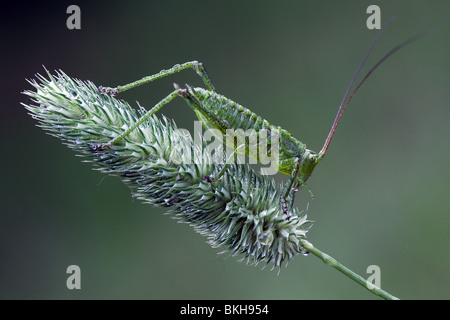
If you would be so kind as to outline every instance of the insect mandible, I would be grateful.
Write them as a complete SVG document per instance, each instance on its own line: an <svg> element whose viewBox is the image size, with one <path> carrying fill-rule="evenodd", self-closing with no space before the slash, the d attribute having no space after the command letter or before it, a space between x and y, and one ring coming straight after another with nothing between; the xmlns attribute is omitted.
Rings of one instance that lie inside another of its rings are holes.
<svg viewBox="0 0 450 320"><path fill-rule="evenodd" d="M178 64L167 70L163 70L156 74L148 76L134 82L121 86L113 87L99 87L100 92L114 96L122 92L190 68L194 69L204 82L206 88L187 86L183 88L174 83L175 90L160 101L143 115L134 125L117 137L106 144L91 144L94 151L108 148L120 141L134 130L156 112L175 98L182 97L194 111L204 127L217 129L224 135L227 129L241 129L246 130L250 128L257 130L264 129L277 131L279 138L279 152L278 171L290 176L283 189L281 200L283 212L289 216L288 203L289 198L289 209L293 206L295 192L305 186L313 196L306 182L316 166L325 155L340 120L351 99L361 86L378 66L399 49L428 33L420 34L410 38L397 46L387 53L372 67L349 96L350 91L363 66L385 28L378 32L357 69L346 91L328 135L322 148L318 153L307 148L305 144L293 137L291 133L281 127L272 125L266 120L246 108L226 97L217 93L202 63L195 61ZM228 165L228 161L219 174L213 178L205 176L205 180L212 183L221 177ZM246 148L243 152L249 155Z"/></svg>

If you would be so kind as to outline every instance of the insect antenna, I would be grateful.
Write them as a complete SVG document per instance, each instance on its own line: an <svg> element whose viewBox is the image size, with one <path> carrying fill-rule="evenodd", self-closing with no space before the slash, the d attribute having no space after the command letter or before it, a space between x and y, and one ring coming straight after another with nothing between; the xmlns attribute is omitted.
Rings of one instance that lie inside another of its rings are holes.
<svg viewBox="0 0 450 320"><path fill-rule="evenodd" d="M325 155L336 129L339 122L345 110L353 97L362 85L373 72L376 69L388 58L392 55L397 51L412 42L424 36L428 35L437 31L438 30L433 29L414 36L406 40L395 47L383 56L368 72L351 94L347 100L348 95L356 79L365 63L367 59L384 30L392 23L392 19L385 27L378 32L375 38L372 42L362 61L358 67L349 85L342 101L339 108L332 126L324 144L324 145L319 154L319 160Z"/></svg>

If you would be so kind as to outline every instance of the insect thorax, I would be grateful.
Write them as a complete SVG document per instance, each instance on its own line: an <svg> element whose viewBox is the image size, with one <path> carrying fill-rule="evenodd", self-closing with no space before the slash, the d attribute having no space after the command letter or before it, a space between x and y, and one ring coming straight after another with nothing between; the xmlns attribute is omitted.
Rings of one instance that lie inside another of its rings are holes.
<svg viewBox="0 0 450 320"><path fill-rule="evenodd" d="M277 127L280 136L279 143L279 156L280 160L279 167L279 172L290 175L295 168L298 160L302 158L304 154L306 149L306 145L295 138L291 134L291 133L279 127Z"/></svg>

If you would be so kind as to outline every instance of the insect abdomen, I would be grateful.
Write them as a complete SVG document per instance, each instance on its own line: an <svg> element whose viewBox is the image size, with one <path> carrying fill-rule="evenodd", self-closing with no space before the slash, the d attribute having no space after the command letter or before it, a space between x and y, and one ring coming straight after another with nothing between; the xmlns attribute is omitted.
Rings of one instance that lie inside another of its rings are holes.
<svg viewBox="0 0 450 320"><path fill-rule="evenodd" d="M279 128L269 124L269 122L241 105L225 97L214 92L205 90L201 88L197 88L191 92L199 102L203 111L193 109L202 123L207 129L214 128L219 130L226 138L226 143L228 148L236 150L238 154L244 154L256 160L257 162L266 164L277 159L273 149L272 134L279 132ZM278 143L274 145L278 148Z"/></svg>
<svg viewBox="0 0 450 320"><path fill-rule="evenodd" d="M245 131L249 129L253 129L257 131L270 128L269 122L248 109L233 101L219 94L199 88L195 88L196 97L197 97L205 108L221 122L224 128L229 129L241 129Z"/></svg>

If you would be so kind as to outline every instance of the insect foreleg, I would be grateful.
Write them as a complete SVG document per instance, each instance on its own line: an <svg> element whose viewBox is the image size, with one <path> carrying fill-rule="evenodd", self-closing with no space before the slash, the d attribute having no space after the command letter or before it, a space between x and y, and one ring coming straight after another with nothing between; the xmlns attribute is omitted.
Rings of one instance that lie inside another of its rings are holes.
<svg viewBox="0 0 450 320"><path fill-rule="evenodd" d="M125 85L112 88L110 87L103 87L101 86L98 88L100 92L108 94L114 96L122 92L153 81L164 77L181 71L190 68L194 69L198 75L200 75L204 83L209 90L215 91L214 87L208 76L204 67L202 63L197 61L192 61L181 64L178 64L167 70L162 70L158 73L153 75L147 76L141 79Z"/></svg>

